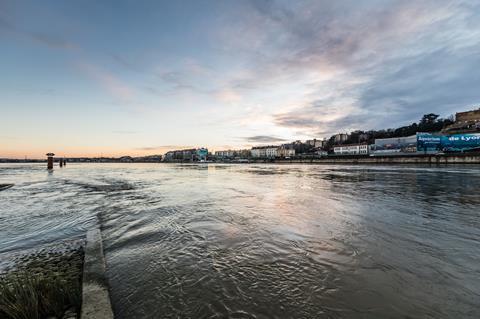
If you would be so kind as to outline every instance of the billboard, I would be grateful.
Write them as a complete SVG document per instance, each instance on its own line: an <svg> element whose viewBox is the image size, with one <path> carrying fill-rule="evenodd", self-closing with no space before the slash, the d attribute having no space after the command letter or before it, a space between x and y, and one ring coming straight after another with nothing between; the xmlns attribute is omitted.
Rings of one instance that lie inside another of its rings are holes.
<svg viewBox="0 0 480 319"><path fill-rule="evenodd" d="M480 134L454 134L456 135L441 136L441 147L442 151L447 152L458 152L473 151L475 150L480 151Z"/></svg>
<svg viewBox="0 0 480 319"><path fill-rule="evenodd" d="M415 135L405 137L400 137L380 139L375 139L375 153L380 155L385 154L389 154L402 153L409 154L417 152L417 136Z"/></svg>
<svg viewBox="0 0 480 319"><path fill-rule="evenodd" d="M417 152L462 152L476 150L480 150L480 134L466 134L444 135L436 135L429 133L417 133Z"/></svg>
<svg viewBox="0 0 480 319"><path fill-rule="evenodd" d="M441 145L442 141L442 136L438 135L434 135L430 133L417 133L417 151L420 152L428 153L437 152L441 151L442 147Z"/></svg>

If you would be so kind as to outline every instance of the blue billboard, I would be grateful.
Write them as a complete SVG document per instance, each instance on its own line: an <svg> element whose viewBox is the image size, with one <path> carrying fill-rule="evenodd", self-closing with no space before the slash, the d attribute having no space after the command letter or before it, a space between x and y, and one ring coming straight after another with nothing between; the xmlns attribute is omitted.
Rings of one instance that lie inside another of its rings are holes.
<svg viewBox="0 0 480 319"><path fill-rule="evenodd" d="M427 153L438 152L442 150L441 141L442 143L442 136L438 135L434 135L430 133L417 133L417 147L416 147L418 152L423 152Z"/></svg>
<svg viewBox="0 0 480 319"><path fill-rule="evenodd" d="M447 152L462 152L469 151L480 150L480 134L454 134L456 135L445 136L441 136L441 141L442 151Z"/></svg>
<svg viewBox="0 0 480 319"><path fill-rule="evenodd" d="M463 152L467 151L480 150L480 134L466 134L444 135L435 135L428 133L417 133L417 152Z"/></svg>

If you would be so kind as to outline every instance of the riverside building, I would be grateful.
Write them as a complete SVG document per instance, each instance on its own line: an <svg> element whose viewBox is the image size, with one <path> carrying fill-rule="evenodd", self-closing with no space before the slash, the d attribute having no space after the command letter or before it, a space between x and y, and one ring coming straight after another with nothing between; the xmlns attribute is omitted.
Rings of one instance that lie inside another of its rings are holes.
<svg viewBox="0 0 480 319"><path fill-rule="evenodd" d="M265 150L265 154L267 158L273 158L278 157L278 150L279 148L275 146L271 147L267 147Z"/></svg>
<svg viewBox="0 0 480 319"><path fill-rule="evenodd" d="M225 158L231 158L235 156L235 151L233 150L226 150L224 151L216 151L215 154L216 157Z"/></svg>
<svg viewBox="0 0 480 319"><path fill-rule="evenodd" d="M277 150L277 155L280 157L286 158L295 156L295 149L291 148L281 147Z"/></svg>
<svg viewBox="0 0 480 319"><path fill-rule="evenodd" d="M271 158L286 157L290 157L295 156L295 149L287 147L281 146L262 146L258 147L253 147L251 150L251 156L254 158Z"/></svg>
<svg viewBox="0 0 480 319"><path fill-rule="evenodd" d="M368 155L370 152L372 148L370 145L366 144L350 144L346 145L340 145L334 146L334 154L337 155Z"/></svg>
<svg viewBox="0 0 480 319"><path fill-rule="evenodd" d="M251 153L252 157L257 158L262 158L266 157L266 147L254 147L251 149Z"/></svg>
<svg viewBox="0 0 480 319"><path fill-rule="evenodd" d="M241 149L239 150L228 150L216 151L215 153L215 157L221 159L228 159L241 158L246 159L250 157L252 152L248 149Z"/></svg>
<svg viewBox="0 0 480 319"><path fill-rule="evenodd" d="M208 149L206 148L202 148L194 149L196 148L192 149L189 149L169 151L164 155L163 160L168 162L170 161L183 162L204 161L207 159L208 153Z"/></svg>

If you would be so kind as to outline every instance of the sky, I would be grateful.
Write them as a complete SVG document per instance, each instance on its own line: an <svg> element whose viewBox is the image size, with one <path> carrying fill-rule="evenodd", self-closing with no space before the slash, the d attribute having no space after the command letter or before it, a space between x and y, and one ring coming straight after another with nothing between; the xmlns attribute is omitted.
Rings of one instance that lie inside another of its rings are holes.
<svg viewBox="0 0 480 319"><path fill-rule="evenodd" d="M0 0L0 157L41 158L49 151L61 156L107 156L164 154L167 150L201 146L217 150L316 138L328 137L338 132L396 127L416 122L425 114L433 112L445 117L457 112L477 108L480 104L480 1L419 0L415 1L364 0L360 1L201 0L180 1L48 1Z"/></svg>

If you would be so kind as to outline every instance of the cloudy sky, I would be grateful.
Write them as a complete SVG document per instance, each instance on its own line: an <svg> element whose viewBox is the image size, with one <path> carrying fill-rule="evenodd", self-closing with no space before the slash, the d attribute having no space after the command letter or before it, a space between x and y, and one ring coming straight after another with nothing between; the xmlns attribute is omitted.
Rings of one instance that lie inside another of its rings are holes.
<svg viewBox="0 0 480 319"><path fill-rule="evenodd" d="M42 157L48 151L67 156L89 155L158 154L170 149L192 146L206 146L213 150L319 137L327 137L337 132L394 127L416 121L428 111L445 116L480 105L480 1L407 0L305 1L246 0L138 1L0 1L0 157Z"/></svg>

